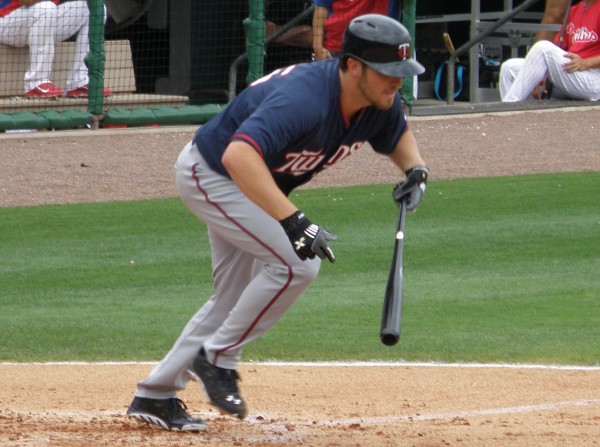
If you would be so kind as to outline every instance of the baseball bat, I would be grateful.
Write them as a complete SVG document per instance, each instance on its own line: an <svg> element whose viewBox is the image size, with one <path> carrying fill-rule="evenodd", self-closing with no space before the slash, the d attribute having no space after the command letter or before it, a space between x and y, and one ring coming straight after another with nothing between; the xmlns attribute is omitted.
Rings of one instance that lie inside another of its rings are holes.
<svg viewBox="0 0 600 447"><path fill-rule="evenodd" d="M380 338L382 343L388 346L393 346L398 342L400 335L403 299L403 258L404 232L406 216L406 202L404 199L401 203L398 218L397 229L394 246L393 257L384 297L382 317L380 332Z"/></svg>
<svg viewBox="0 0 600 447"><path fill-rule="evenodd" d="M454 54L455 50L453 43L449 34L445 32L442 36L447 49L449 51L450 55ZM456 57L455 60L458 64L459 60L458 57Z"/></svg>

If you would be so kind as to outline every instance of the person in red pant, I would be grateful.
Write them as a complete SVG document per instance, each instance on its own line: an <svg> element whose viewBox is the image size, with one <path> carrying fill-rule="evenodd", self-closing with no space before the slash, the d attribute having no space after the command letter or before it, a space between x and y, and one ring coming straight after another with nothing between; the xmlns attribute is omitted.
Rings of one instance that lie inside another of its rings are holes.
<svg viewBox="0 0 600 447"><path fill-rule="evenodd" d="M69 97L87 97L89 78L84 59L89 50L89 9L86 1L80 0L61 3L57 0L0 0L0 43L16 47L29 47L30 57L30 66L24 77L25 96L33 98L51 98L63 95L63 90L52 83L50 77L55 51L55 42L61 42L77 34L73 66L67 77L65 95ZM103 90L104 96L112 93L108 88Z"/></svg>

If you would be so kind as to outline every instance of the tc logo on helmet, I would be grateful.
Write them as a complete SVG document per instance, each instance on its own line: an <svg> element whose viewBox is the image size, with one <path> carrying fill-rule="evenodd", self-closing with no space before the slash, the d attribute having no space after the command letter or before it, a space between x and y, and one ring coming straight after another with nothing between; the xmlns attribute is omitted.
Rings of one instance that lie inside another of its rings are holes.
<svg viewBox="0 0 600 447"><path fill-rule="evenodd" d="M410 45L409 43L405 43L398 46L398 57L403 60L406 60L410 55Z"/></svg>

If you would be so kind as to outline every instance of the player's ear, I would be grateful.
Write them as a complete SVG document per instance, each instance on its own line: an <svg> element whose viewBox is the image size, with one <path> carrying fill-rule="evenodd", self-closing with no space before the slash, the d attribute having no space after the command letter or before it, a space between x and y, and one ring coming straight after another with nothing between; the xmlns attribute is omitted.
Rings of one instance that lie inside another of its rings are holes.
<svg viewBox="0 0 600 447"><path fill-rule="evenodd" d="M347 60L348 71L352 76L359 77L361 76L363 70L363 66L362 62L358 60L351 57L350 56Z"/></svg>

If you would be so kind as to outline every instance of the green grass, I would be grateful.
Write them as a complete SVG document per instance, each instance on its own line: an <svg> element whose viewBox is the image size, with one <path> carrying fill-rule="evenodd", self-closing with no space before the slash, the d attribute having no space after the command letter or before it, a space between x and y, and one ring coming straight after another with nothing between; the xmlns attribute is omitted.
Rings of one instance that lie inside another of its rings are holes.
<svg viewBox="0 0 600 447"><path fill-rule="evenodd" d="M404 271L406 287L401 341L392 348L380 344L378 336L383 293L391 259L397 209L390 200L391 186L374 186L297 191L292 198L312 219L340 236L332 245L338 259L335 265L324 263L320 277L275 327L245 351L244 360L389 360L598 364L600 356L600 173L582 173L439 181L431 181L423 205L407 218ZM210 256L205 229L176 199L0 209L0 361L94 360L158 360L167 352L189 318L211 294Z"/></svg>

